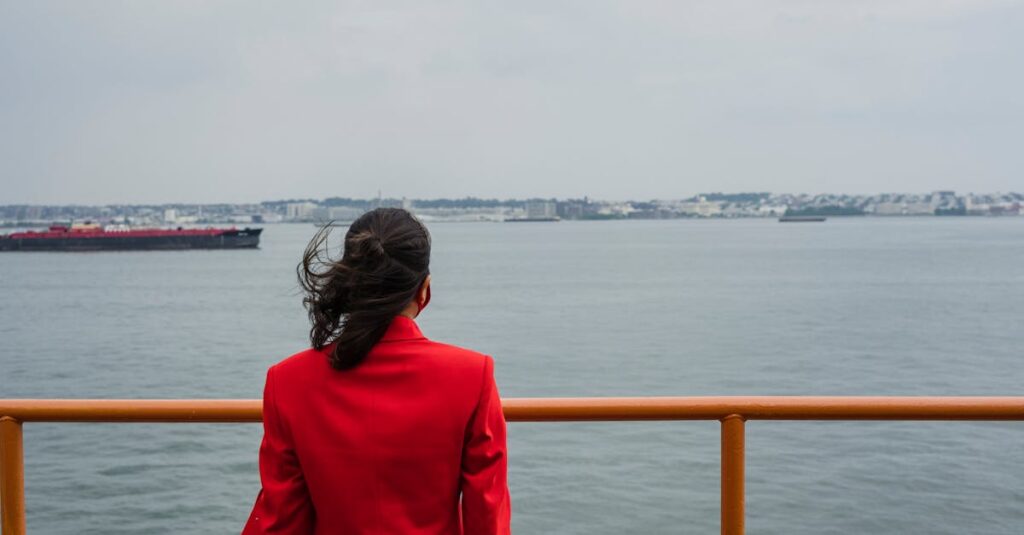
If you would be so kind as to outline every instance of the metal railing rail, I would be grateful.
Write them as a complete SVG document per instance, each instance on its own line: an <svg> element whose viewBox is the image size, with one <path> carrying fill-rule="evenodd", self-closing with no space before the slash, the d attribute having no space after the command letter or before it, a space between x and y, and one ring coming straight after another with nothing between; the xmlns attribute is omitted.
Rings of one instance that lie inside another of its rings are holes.
<svg viewBox="0 0 1024 535"><path fill-rule="evenodd" d="M745 421L750 420L986 420L995 421L1024 420L1024 397L818 397L763 396L759 397L649 397L627 398L511 398L502 401L505 417L511 422L674 420L719 420L721 424L721 534L740 535L744 532L744 503ZM261 400L48 400L8 399L0 401L0 522L3 535L24 535L26 531L22 426L24 422L259 422L261 418Z"/></svg>

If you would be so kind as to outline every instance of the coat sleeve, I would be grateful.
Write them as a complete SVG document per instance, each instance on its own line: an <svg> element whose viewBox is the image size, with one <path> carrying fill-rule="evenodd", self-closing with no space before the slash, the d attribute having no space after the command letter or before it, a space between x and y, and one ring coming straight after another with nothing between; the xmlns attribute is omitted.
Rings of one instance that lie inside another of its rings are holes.
<svg viewBox="0 0 1024 535"><path fill-rule="evenodd" d="M511 504L507 481L507 461L506 428L498 391L493 377L493 359L485 357L482 386L477 404L468 424L465 438L461 468L462 516L465 535L505 535L510 533Z"/></svg>
<svg viewBox="0 0 1024 535"><path fill-rule="evenodd" d="M264 435L259 452L259 469L262 486L251 514L242 534L247 535L282 534L296 535L313 533L315 515L292 439L280 417L275 394L274 367L268 371L263 399L263 415Z"/></svg>

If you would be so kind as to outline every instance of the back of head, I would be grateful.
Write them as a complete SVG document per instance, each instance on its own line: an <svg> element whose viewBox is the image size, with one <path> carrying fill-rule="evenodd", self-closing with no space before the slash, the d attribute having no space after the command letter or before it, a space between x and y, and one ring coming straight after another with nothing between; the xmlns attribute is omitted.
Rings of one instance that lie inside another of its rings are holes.
<svg viewBox="0 0 1024 535"><path fill-rule="evenodd" d="M337 369L348 369L358 365L381 338L394 318L412 301L429 273L430 237L424 225L406 210L394 208L378 208L364 214L353 222L345 236L343 253L340 259L331 259L327 243L331 226L324 226L311 240L297 269L299 281L306 294L303 301L312 323L310 334L311 345L318 350L337 341L330 358L331 365Z"/></svg>

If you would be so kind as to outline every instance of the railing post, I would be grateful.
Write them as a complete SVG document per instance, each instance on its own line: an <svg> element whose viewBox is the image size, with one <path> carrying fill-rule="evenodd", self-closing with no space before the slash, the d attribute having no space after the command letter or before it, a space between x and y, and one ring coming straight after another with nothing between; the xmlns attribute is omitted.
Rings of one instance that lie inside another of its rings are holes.
<svg viewBox="0 0 1024 535"><path fill-rule="evenodd" d="M23 446L22 422L3 415L0 419L0 523L2 535L25 535L26 531L24 485Z"/></svg>
<svg viewBox="0 0 1024 535"><path fill-rule="evenodd" d="M744 504L745 438L744 418L740 415L733 414L721 419L721 535L743 535L745 520Z"/></svg>

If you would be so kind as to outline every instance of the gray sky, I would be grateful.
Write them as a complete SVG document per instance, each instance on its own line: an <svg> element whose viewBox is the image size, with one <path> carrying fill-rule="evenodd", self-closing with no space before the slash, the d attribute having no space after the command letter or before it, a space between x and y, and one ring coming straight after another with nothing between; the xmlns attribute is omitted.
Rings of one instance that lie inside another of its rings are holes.
<svg viewBox="0 0 1024 535"><path fill-rule="evenodd" d="M243 202L295 197L355 196L460 197L588 196L611 199L677 198L704 191L875 192L1023 190L1024 6L1019 2L960 0L577 2L381 2L31 2L0 0L0 203Z"/></svg>

